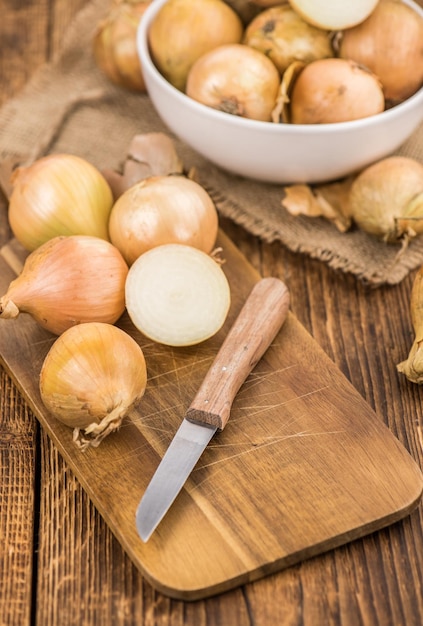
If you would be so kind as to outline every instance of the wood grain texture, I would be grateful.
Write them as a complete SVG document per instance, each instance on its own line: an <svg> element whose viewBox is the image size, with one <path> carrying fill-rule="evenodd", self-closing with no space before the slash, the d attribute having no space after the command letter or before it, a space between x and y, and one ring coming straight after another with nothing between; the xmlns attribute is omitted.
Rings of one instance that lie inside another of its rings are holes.
<svg viewBox="0 0 423 626"><path fill-rule="evenodd" d="M32 573L34 526L36 465L35 452L36 448L37 424L32 414L18 396L18 392L7 375L3 370L0 375L0 409L2 417L0 423L0 509L2 513L0 517L0 570L2 574L0 578L0 598L9 598L8 602L0 602L0 624L26 624L30 618L32 583Z"/></svg>
<svg viewBox="0 0 423 626"><path fill-rule="evenodd" d="M135 530L135 512L140 499L190 403L237 317L243 329L253 316L242 309L249 295L267 289L274 281L263 280L222 231L218 238L231 291L231 307L225 325L213 338L196 346L176 348L155 344L138 332L125 313L117 323L142 346L147 363L148 385L141 402L132 409L118 434L105 440L99 448L83 453L72 443L72 430L57 422L42 405L38 386L40 367L55 338L24 313L16 320L0 320L0 353L3 364L16 381L37 416L121 544L147 581L163 593L179 599L194 600L214 595L269 574L395 522L411 512L419 502L423 487L423 477L410 456L291 313L275 338L236 396L227 428L207 447L179 496L147 544L142 543ZM11 255L2 253L0 287L4 293L14 273L5 260ZM279 299L286 305L284 283L277 280Z"/></svg>
<svg viewBox="0 0 423 626"><path fill-rule="evenodd" d="M6 558L7 570L0 566L0 624L79 625L212 626L273 626L280 623L289 626L420 626L423 622L423 508L421 504L409 517L385 529L279 573L216 597L191 603L169 599L154 591L132 564L47 434L41 428L41 441L33 445L31 456L20 466L30 484L34 455L42 457L34 514L40 516L40 544L34 564L33 576L19 576L20 585L2 579L12 575ZM406 357L413 336L408 306L413 274L394 288L382 288L372 292L347 275L337 274L318 262L288 252L277 244L265 245L242 229L222 220L225 229L261 275L275 275L285 280L291 291L291 310L387 426L423 467L422 422L422 390L396 375L395 364ZM3 3L0 27L0 104L17 93L35 70L58 47L69 19L86 0L40 0L24 3L14 0ZM37 423L16 387L3 371L1 420L7 420L8 406L13 407L13 425L28 434ZM0 488L3 497L0 509L0 528L10 528L11 510L21 518L28 503L13 496L14 490L3 483ZM11 536L22 552L33 550L22 539L25 535L23 526L14 524ZM3 202L0 212L0 233L3 243L8 237L6 206ZM7 446L22 459L20 449L21 438L13 431ZM19 473L15 464L7 473L7 485L17 484ZM31 618L31 593L32 579L36 587ZM13 605L22 609L16 614L9 609ZM68 537L74 537L70 553Z"/></svg>

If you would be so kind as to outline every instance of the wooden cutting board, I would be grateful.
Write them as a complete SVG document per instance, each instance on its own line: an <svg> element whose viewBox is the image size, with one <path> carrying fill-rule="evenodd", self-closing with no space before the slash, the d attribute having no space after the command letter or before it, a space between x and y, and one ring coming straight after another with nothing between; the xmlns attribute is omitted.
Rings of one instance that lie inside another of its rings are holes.
<svg viewBox="0 0 423 626"><path fill-rule="evenodd" d="M144 398L126 419L120 431L108 437L97 449L80 452L72 442L72 431L47 414L39 397L38 378L43 359L55 338L24 314L15 320L0 320L0 354L3 362L40 421L125 550L148 581L165 595L186 600L200 599L256 579L333 548L399 520L417 506L423 490L423 477L413 459L292 314L259 364L242 387L234 403L231 418L224 431L214 437L170 511L147 544L142 543L135 529L135 511L140 499L237 313L259 276L231 241L221 232L219 241L226 261L224 268L231 286L233 302L226 326L212 339L199 346L179 349L156 345L136 332L125 314L118 324L136 338L144 349L148 370L148 386ZM18 244L11 242L0 253L0 289L3 294L20 267L23 256Z"/></svg>

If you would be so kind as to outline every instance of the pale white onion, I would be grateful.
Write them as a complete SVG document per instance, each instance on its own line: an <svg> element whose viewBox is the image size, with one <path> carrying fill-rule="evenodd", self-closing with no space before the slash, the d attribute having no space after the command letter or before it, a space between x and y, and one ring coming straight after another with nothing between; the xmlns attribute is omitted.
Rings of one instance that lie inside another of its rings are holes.
<svg viewBox="0 0 423 626"><path fill-rule="evenodd" d="M351 27L361 22L369 16L376 6L379 0L288 0L292 6L305 20L314 25L326 29L339 30Z"/></svg>
<svg viewBox="0 0 423 626"><path fill-rule="evenodd" d="M152 249L140 256L131 267L126 282L126 307L133 324L147 337L156 342L172 346L185 346L197 344L215 335L224 323L229 310L231 299L229 283L219 263L209 255L193 247L180 244L167 244Z"/></svg>

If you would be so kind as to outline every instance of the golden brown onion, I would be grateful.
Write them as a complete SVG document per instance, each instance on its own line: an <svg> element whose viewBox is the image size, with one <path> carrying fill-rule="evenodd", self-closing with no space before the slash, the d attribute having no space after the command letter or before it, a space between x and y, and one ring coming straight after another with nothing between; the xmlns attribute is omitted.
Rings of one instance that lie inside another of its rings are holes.
<svg viewBox="0 0 423 626"><path fill-rule="evenodd" d="M183 176L163 176L146 178L124 192L114 205L110 218L109 227L111 241L121 252L129 266L142 254L152 248L169 243L179 243L195 247L207 253L211 252L215 244L218 230L218 216L216 208L210 196L201 185Z"/></svg>
<svg viewBox="0 0 423 626"><path fill-rule="evenodd" d="M349 197L350 212L353 219L361 229L389 243L395 243L402 239L409 239L423 232L423 165L414 159L400 156L392 156L381 160L365 169L354 181L351 187Z"/></svg>
<svg viewBox="0 0 423 626"><path fill-rule="evenodd" d="M6 319L15 319L22 313L27 313L44 328L58 335L70 327L80 323L96 321L108 323L114 323L122 314L125 308L124 290L128 267L118 249L109 242L95 237L74 235L53 238L32 252L27 258L20 275L10 283L6 293L0 299L0 317Z"/></svg>
<svg viewBox="0 0 423 626"><path fill-rule="evenodd" d="M11 228L16 238L27 250L32 251L53 237L64 235L88 235L108 239L108 221L113 202L112 191L103 175L90 163L81 157L69 154L53 154L41 158L29 165L19 167L13 172L12 179L13 190L10 198L8 215Z"/></svg>
<svg viewBox="0 0 423 626"><path fill-rule="evenodd" d="M282 75L289 65L295 61L300 61L306 63L322 58L334 57L334 53L329 32L315 27L305 21L288 5L279 5L263 11L252 20L246 28L244 36L243 43L252 47L262 52L272 60Z"/></svg>
<svg viewBox="0 0 423 626"><path fill-rule="evenodd" d="M112 82L120 86L136 91L145 92L146 88L136 45L136 33L140 21L152 0L114 0L105 19L99 23L93 38L93 55L98 66Z"/></svg>
<svg viewBox="0 0 423 626"><path fill-rule="evenodd" d="M386 100L393 104L398 103L408 98L423 85L423 17L409 6L398 0L381 0L373 12L364 22L357 26L341 33L339 47L339 53L341 57L351 59L369 68L381 81Z"/></svg>
<svg viewBox="0 0 423 626"><path fill-rule="evenodd" d="M317 60L305 66L296 79L291 92L290 115L292 124L315 124L345 122L359 119L377 114L384 110L384 98L381 86L377 78L369 71L354 62L343 59L333 58Z"/></svg>
<svg viewBox="0 0 423 626"><path fill-rule="evenodd" d="M187 75L193 63L206 52L222 44L237 42L241 40L243 32L243 25L239 16L231 7L221 0L170 0L160 8L151 25L148 36L152 59L160 72L172 85L184 92Z"/></svg>
<svg viewBox="0 0 423 626"><path fill-rule="evenodd" d="M142 349L131 336L122 330L110 324L91 322L72 327L63 333L53 344L44 360L39 379L40 393L43 403L53 416L66 425L74 429L73 440L83 450L89 447L97 447L106 436L120 427L123 419L131 408L144 394L147 381L146 363Z"/></svg>
<svg viewBox="0 0 423 626"><path fill-rule="evenodd" d="M227 113L251 119L265 121L271 121L272 111L275 105L280 84L280 75L273 62L262 53L248 46L240 44L230 44L213 49L197 60L191 69L187 81L186 94L195 100L208 106Z"/></svg>

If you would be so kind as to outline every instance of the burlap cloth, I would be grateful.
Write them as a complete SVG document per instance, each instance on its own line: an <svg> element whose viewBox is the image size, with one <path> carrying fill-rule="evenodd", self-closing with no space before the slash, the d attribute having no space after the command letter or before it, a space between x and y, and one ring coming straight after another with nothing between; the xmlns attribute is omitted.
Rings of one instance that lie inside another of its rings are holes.
<svg viewBox="0 0 423 626"><path fill-rule="evenodd" d="M117 167L124 161L128 145L135 134L162 130L172 136L156 114L147 95L135 94L112 85L95 66L91 51L91 40L96 25L108 9L110 0L91 0L77 15L68 29L60 55L38 71L23 91L0 110L0 158L25 160L53 152L67 152L80 155L100 168ZM412 270L423 264L423 237L415 238L402 254L398 255L399 246L383 244L357 229L341 234L335 226L322 218L292 217L281 206L281 186L249 181L226 173L213 166L174 137L177 149L187 169L195 165L200 181L212 195L221 214L268 242L279 241L292 251L309 255L326 263L335 270L352 273L359 279L373 286L398 283ZM411 156L423 162L423 125L398 152L404 155Z"/></svg>

